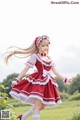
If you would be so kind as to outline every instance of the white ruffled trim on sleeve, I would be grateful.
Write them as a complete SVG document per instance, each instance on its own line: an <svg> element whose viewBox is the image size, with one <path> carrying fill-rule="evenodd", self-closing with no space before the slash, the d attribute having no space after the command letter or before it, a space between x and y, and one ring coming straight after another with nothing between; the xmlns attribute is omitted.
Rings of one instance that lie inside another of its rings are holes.
<svg viewBox="0 0 80 120"><path fill-rule="evenodd" d="M36 57L34 53L28 60L25 64L26 65L30 65L28 66L33 67L36 63Z"/></svg>

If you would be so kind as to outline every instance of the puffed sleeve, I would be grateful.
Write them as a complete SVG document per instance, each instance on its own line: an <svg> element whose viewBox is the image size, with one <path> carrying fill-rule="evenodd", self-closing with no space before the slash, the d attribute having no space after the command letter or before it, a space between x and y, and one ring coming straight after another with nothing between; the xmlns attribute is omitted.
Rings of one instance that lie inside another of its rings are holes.
<svg viewBox="0 0 80 120"><path fill-rule="evenodd" d="M34 53L28 60L25 64L26 65L30 65L28 66L33 67L36 63L36 55Z"/></svg>
<svg viewBox="0 0 80 120"><path fill-rule="evenodd" d="M55 67L55 64L52 60L52 67Z"/></svg>
<svg viewBox="0 0 80 120"><path fill-rule="evenodd" d="M50 58L52 62L51 66L54 67L55 67L55 63L53 59L50 57Z"/></svg>

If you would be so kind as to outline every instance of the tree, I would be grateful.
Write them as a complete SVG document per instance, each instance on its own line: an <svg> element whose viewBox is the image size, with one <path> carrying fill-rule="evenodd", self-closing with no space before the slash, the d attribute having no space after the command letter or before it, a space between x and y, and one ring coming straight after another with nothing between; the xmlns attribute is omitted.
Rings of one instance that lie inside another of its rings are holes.
<svg viewBox="0 0 80 120"><path fill-rule="evenodd" d="M9 93L11 89L12 80L14 80L18 75L18 73L13 73L9 75L8 75L6 79L4 79L2 83L5 87L9 87L6 92L9 96L10 97Z"/></svg>
<svg viewBox="0 0 80 120"><path fill-rule="evenodd" d="M20 74L16 73L13 73L9 75L5 78L7 79L4 79L2 83L5 87L9 87L6 92L9 96L10 97L9 93L11 89L12 80L16 80L14 79ZM28 75L29 74L22 76L24 77Z"/></svg>
<svg viewBox="0 0 80 120"><path fill-rule="evenodd" d="M58 85L59 90L62 92L67 92L68 86L67 85L65 86L63 81L56 77L57 78L55 78Z"/></svg>
<svg viewBox="0 0 80 120"><path fill-rule="evenodd" d="M76 91L80 92L80 74L77 74L76 77L73 78L73 81L69 87L69 93L72 94Z"/></svg>

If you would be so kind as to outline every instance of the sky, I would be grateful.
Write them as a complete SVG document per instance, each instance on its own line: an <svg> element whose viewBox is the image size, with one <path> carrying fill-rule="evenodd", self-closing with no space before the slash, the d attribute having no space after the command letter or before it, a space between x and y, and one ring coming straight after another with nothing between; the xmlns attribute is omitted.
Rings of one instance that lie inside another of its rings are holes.
<svg viewBox="0 0 80 120"><path fill-rule="evenodd" d="M50 46L49 54L55 63L56 68L59 70L62 75L69 77L73 77L80 73L80 21L80 3L78 4L51 4L51 0L0 0L0 43L1 41L0 48L0 83L4 79L9 75L15 72L16 73L20 73L25 66L25 62L29 59L27 58L21 59L13 57L10 61L8 65L6 65L4 61L5 56L4 52L5 53L8 47L13 46L18 46L24 48L28 47L34 40L36 36L43 35L48 35L51 43ZM79 0L73 0L73 2L79 2ZM54 0L54 2L58 2L60 0ZM70 2L69 0L66 2Z"/></svg>

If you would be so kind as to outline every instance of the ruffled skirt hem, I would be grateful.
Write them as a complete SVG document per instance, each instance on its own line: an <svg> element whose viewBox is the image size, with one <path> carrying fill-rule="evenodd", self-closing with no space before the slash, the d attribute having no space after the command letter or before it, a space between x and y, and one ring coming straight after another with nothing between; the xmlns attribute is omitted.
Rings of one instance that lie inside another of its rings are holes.
<svg viewBox="0 0 80 120"><path fill-rule="evenodd" d="M33 105L34 107L34 103L36 98L40 100L41 102L47 106L55 106L63 102L61 100L59 96L58 98L57 96L56 101L55 103L55 98L52 98L52 101L48 101L50 100L46 98L46 99L45 101L43 97L42 99L42 97L38 95L33 95L35 94L31 95L28 96L22 93L18 93L14 91L11 91L10 94L12 97L19 101L20 101L25 104ZM57 101L57 99L58 99L58 100Z"/></svg>

